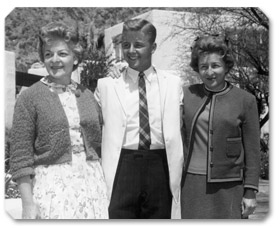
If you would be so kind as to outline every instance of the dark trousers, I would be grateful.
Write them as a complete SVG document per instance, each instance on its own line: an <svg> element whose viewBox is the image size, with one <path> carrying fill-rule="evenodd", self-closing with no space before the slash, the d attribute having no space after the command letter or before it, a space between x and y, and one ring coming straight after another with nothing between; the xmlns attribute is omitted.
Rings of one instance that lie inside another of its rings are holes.
<svg viewBox="0 0 280 228"><path fill-rule="evenodd" d="M109 208L109 219L171 219L171 212L172 196L169 185L169 174L166 154L166 150L155 150L143 151L122 149L116 174L114 182L111 200Z"/></svg>

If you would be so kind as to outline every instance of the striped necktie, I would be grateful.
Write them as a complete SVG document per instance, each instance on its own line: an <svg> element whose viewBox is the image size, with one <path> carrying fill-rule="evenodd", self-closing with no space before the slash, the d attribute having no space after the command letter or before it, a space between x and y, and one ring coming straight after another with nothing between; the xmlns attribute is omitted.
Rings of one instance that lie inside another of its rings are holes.
<svg viewBox="0 0 280 228"><path fill-rule="evenodd" d="M150 132L149 119L148 108L147 104L146 91L145 81L144 77L145 73L141 72L139 74L139 150L149 150L151 142Z"/></svg>

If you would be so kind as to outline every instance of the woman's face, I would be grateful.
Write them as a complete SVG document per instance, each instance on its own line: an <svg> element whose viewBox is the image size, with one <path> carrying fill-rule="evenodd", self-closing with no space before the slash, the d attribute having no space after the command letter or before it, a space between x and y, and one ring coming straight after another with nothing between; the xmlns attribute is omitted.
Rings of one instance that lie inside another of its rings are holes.
<svg viewBox="0 0 280 228"><path fill-rule="evenodd" d="M74 54L65 41L61 39L55 39L46 44L46 45L44 49L44 62L47 70L49 74L52 78L54 82L61 84L69 84L70 82L72 72L74 63L75 61L77 62L76 58Z"/></svg>
<svg viewBox="0 0 280 228"><path fill-rule="evenodd" d="M217 91L222 89L225 85L225 78L227 71L227 67L220 54L216 53L212 53L208 54L200 55L198 63L199 73L201 79L207 88L211 90L215 90Z"/></svg>

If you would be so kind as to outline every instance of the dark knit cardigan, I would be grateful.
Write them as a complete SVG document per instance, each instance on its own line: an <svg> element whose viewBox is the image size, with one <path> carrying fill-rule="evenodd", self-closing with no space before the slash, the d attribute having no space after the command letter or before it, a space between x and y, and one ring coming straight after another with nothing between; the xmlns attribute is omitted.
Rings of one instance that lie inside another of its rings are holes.
<svg viewBox="0 0 280 228"><path fill-rule="evenodd" d="M69 124L65 113L57 94L50 91L46 85L39 81L23 92L18 98L15 106L11 136L10 164L12 176L14 180L27 175L34 175L34 167L41 165L59 164L72 161L71 143L69 129ZM101 129L98 106L91 91L78 84L76 96L80 119L81 132L84 142L87 160L94 160L99 159L101 148Z"/></svg>

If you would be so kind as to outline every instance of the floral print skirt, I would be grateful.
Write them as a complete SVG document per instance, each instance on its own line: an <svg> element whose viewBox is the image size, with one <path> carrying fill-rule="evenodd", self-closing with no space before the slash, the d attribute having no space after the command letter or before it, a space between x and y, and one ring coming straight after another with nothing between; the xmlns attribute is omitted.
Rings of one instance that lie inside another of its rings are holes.
<svg viewBox="0 0 280 228"><path fill-rule="evenodd" d="M60 164L45 166L42 165L35 168L35 176L33 180L33 197L40 210L40 219L108 219L108 206L109 202L107 197L106 186L102 168L99 161L86 161L86 156L84 152L72 154L72 162Z"/></svg>

